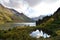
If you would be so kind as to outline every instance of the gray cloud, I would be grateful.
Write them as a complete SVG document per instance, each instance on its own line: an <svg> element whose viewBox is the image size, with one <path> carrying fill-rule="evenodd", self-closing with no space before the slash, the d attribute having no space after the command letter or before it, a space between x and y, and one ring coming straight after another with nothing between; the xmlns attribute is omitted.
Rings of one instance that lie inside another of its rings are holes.
<svg viewBox="0 0 60 40"><path fill-rule="evenodd" d="M12 8L19 11L20 12L24 12L28 7L29 6L27 2L23 0L2 0L0 1L3 6L10 8Z"/></svg>
<svg viewBox="0 0 60 40"><path fill-rule="evenodd" d="M29 17L37 17L37 16L40 16L42 11L42 14L44 14L45 15L46 11L48 15L48 13L51 13L53 11L54 12L55 9L57 9L59 7L59 4L60 4L59 0L0 0L0 3L3 4L4 6L6 6L6 7L10 7L10 8L16 9L18 12L24 12L25 15L29 16ZM40 4L41 2L46 2L47 4L45 5L45 4ZM48 3L54 3L53 5L52 4L48 4ZM54 10L50 11L50 9L54 9ZM58 1L57 4L56 1ZM32 6L32 8L29 7ZM41 10L40 12L39 10ZM28 4L30 4L28 5ZM29 6L29 5L31 5ZM49 5L51 5L49 6ZM28 3L27 2L28 2ZM55 3L54 2L55 2ZM38 5L37 5L38 4ZM50 7L51 6L51 7ZM49 9L49 10L48 10ZM45 11L44 10L45 10ZM44 11L44 12L43 11ZM36 14L37 13L37 14Z"/></svg>
<svg viewBox="0 0 60 40"><path fill-rule="evenodd" d="M33 6L40 2L42 0L24 0L28 2L30 6Z"/></svg>
<svg viewBox="0 0 60 40"><path fill-rule="evenodd" d="M51 3L56 2L59 0L41 0L47 3Z"/></svg>
<svg viewBox="0 0 60 40"><path fill-rule="evenodd" d="M4 5L8 7L11 7L16 8L20 7L21 3L23 6L23 1L19 0L21 1L17 0L9 0L8 2L5 0L3 0L2 3Z"/></svg>
<svg viewBox="0 0 60 40"><path fill-rule="evenodd" d="M51 3L58 1L58 0L24 0L28 2L30 6L33 6L41 2L42 1L42 2Z"/></svg>
<svg viewBox="0 0 60 40"><path fill-rule="evenodd" d="M7 0L7 1L8 1L10 2L5 2L6 0L4 0L2 0L2 5L3 3L5 6L12 7L16 7L14 8L19 7L20 7L21 3L23 5L26 3L30 5L30 6L34 6L41 2L42 1L48 3L50 3L58 1L59 0ZM25 1L27 2L24 2ZM0 1L1 1L1 0L0 0Z"/></svg>

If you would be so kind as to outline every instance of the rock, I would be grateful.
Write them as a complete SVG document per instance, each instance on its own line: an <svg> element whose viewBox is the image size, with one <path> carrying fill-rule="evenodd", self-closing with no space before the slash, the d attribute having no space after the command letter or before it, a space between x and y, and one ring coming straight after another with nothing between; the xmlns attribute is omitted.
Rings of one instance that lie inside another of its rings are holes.
<svg viewBox="0 0 60 40"><path fill-rule="evenodd" d="M40 34L41 38L43 35L43 31L41 29Z"/></svg>
<svg viewBox="0 0 60 40"><path fill-rule="evenodd" d="M51 37L49 36L51 35L47 35L47 38Z"/></svg>
<svg viewBox="0 0 60 40"><path fill-rule="evenodd" d="M47 34L45 33L44 32L43 38L47 38Z"/></svg>
<svg viewBox="0 0 60 40"><path fill-rule="evenodd" d="M34 31L29 35L33 37L39 38L41 34L40 34L39 30L35 30L37 31Z"/></svg>
<svg viewBox="0 0 60 40"><path fill-rule="evenodd" d="M41 31L37 30L35 31L34 31L29 35L32 37L41 38L39 37L48 38L51 36L45 33L44 32L44 35L42 29Z"/></svg>

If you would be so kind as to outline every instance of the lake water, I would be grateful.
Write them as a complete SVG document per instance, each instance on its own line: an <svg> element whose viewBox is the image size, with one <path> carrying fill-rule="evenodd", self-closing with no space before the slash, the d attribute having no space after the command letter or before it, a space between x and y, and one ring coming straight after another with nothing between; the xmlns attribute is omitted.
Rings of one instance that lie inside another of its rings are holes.
<svg viewBox="0 0 60 40"><path fill-rule="evenodd" d="M36 25L35 21L34 23L15 23L12 25L17 26L36 26Z"/></svg>
<svg viewBox="0 0 60 40"><path fill-rule="evenodd" d="M2 31L2 29L6 30L10 28L17 27L29 26L32 27L36 26L36 23L34 22L31 22L27 23L11 23L1 24L0 27Z"/></svg>

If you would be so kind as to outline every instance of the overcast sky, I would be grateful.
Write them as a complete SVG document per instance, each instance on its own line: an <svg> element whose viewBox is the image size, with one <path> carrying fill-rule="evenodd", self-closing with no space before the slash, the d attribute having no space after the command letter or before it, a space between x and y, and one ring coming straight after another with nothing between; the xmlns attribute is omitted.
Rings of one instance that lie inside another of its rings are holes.
<svg viewBox="0 0 60 40"><path fill-rule="evenodd" d="M0 3L6 7L15 9L16 10L19 12L22 12L29 17L37 17L41 15L46 15L53 14L60 6L60 0L0 0Z"/></svg>

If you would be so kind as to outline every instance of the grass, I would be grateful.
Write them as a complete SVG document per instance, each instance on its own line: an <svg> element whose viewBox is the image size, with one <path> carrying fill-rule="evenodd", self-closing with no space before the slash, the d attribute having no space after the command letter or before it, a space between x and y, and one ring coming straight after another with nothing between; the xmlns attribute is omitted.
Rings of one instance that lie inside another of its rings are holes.
<svg viewBox="0 0 60 40"><path fill-rule="evenodd" d="M60 40L60 15L58 19L56 18L57 20L54 20L55 18L52 18L58 16L56 15L49 19L48 21L42 23L41 25L35 27L24 26L23 28L22 26L16 27L15 25L12 25L12 24L6 24L7 23L10 22L11 23L25 22L30 20L31 21L28 17L25 16L25 15L19 15L19 16L17 16L15 14L14 15L12 11L0 5L0 39L2 39L2 40ZM39 38L39 39L33 38L29 35L32 31L34 31L38 29L38 30L42 30L48 34L50 34L51 36L50 38L46 38L46 39L43 38ZM60 12L60 11L59 12ZM4 24L5 23L5 24Z"/></svg>
<svg viewBox="0 0 60 40"><path fill-rule="evenodd" d="M39 26L40 27L36 26L38 27L13 27L12 29L4 30L0 30L0 39L7 40L60 40L60 30L58 29L55 31L52 30L52 32L50 29L46 28L42 28ZM49 34L52 33L50 38L45 38L47 39L41 38L38 39L30 37L29 35L31 32L36 30L37 29L41 30L41 29L45 32ZM53 35L56 33L58 35ZM55 33L54 34L54 32L55 32Z"/></svg>

